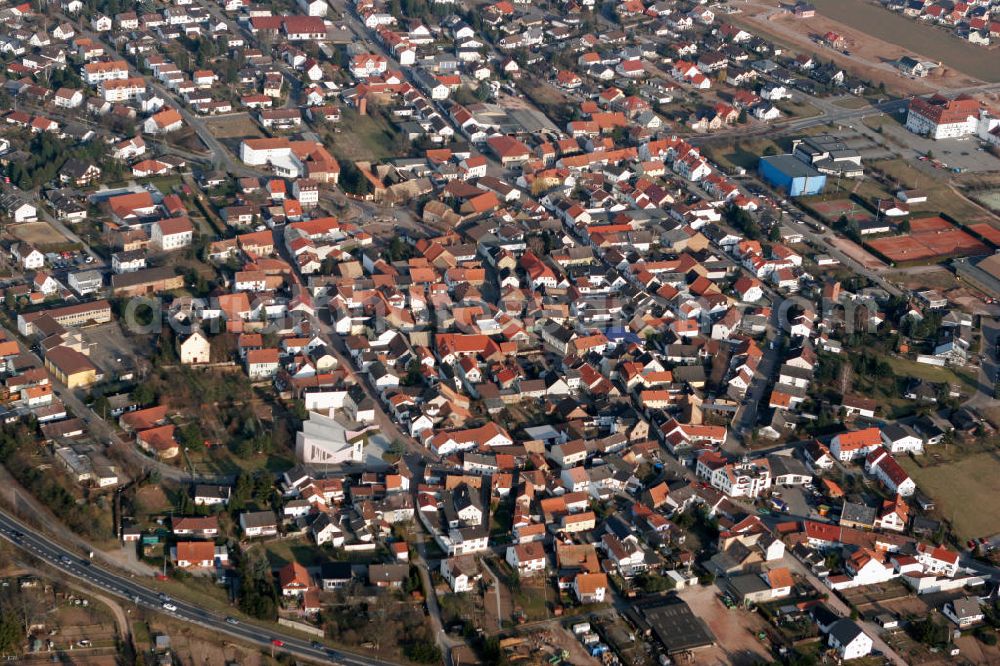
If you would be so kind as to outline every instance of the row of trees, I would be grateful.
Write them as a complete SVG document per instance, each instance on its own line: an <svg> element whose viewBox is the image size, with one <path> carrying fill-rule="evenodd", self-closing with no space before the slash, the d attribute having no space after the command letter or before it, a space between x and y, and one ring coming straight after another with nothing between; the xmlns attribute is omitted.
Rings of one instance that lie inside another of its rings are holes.
<svg viewBox="0 0 1000 666"><path fill-rule="evenodd" d="M240 589L238 604L241 611L252 617L263 620L276 621L278 606L276 592L270 564L265 552L259 548L252 548L243 552L239 563Z"/></svg>
<svg viewBox="0 0 1000 666"><path fill-rule="evenodd" d="M106 522L106 511L101 506L102 502L94 503L81 503L67 488L69 481L65 475L51 469L43 471L32 456L32 451L37 447L34 426L21 423L13 427L6 427L0 435L0 461L21 485L55 514L61 517L74 532L97 539L112 538Z"/></svg>
<svg viewBox="0 0 1000 666"><path fill-rule="evenodd" d="M386 645L395 644L400 646L408 660L418 663L435 664L442 663L443 656L427 627L423 614L412 605L401 603L392 595L382 593L373 602L338 605L324 611L323 619L326 635L330 638L349 645L373 645L378 649Z"/></svg>

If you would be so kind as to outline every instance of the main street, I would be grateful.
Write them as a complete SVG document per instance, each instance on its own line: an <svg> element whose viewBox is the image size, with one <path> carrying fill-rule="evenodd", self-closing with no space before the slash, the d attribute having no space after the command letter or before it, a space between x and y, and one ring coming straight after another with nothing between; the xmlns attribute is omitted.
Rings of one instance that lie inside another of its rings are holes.
<svg viewBox="0 0 1000 666"><path fill-rule="evenodd" d="M130 578L113 573L67 549L55 541L36 533L28 527L0 510L0 536L24 551L42 560L66 576L84 582L112 596L127 600L139 606L163 612L175 619L191 623L236 640L266 648L274 648L311 662L349 664L360 666L374 666L391 663L325 647L272 628L244 622L231 623L225 617L179 599L170 599ZM163 606L170 603L177 610L168 610ZM282 643L279 647L275 641Z"/></svg>

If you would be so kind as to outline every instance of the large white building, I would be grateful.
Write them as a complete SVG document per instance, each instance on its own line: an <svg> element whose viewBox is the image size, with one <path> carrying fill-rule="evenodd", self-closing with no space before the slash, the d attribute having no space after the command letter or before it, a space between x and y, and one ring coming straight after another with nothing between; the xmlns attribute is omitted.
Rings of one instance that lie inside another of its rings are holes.
<svg viewBox="0 0 1000 666"><path fill-rule="evenodd" d="M732 497L758 497L772 486L772 480L769 463L766 459L746 460L736 463L730 463L719 453L709 451L702 454L698 459L696 469L697 476L707 479L712 487Z"/></svg>
<svg viewBox="0 0 1000 666"><path fill-rule="evenodd" d="M108 102L124 102L143 98L146 92L146 81L141 77L132 77L130 78L101 81L98 87L104 100Z"/></svg>
<svg viewBox="0 0 1000 666"><path fill-rule="evenodd" d="M240 157L243 162L252 166L261 166L270 165L276 174L283 177L294 178L306 176L315 181L336 183L339 176L339 166L334 158L320 143L308 141L291 141L285 137L246 139L241 143Z"/></svg>
<svg viewBox="0 0 1000 666"><path fill-rule="evenodd" d="M307 420L303 422L301 431L296 435L296 456L299 461L306 464L339 464L363 461L363 447L369 428L358 431L351 431L333 417L325 416L311 411Z"/></svg>
<svg viewBox="0 0 1000 666"><path fill-rule="evenodd" d="M114 61L98 61L85 64L81 69L81 75L85 82L90 85L95 85L103 81L116 80L123 80L128 78L128 66L126 62L122 60Z"/></svg>
<svg viewBox="0 0 1000 666"><path fill-rule="evenodd" d="M906 128L915 133L927 136L935 140L960 137L975 134L978 130L980 106L978 101L966 95L960 95L954 99L949 99L939 94L936 94L927 99L915 98L910 102L906 122Z"/></svg>

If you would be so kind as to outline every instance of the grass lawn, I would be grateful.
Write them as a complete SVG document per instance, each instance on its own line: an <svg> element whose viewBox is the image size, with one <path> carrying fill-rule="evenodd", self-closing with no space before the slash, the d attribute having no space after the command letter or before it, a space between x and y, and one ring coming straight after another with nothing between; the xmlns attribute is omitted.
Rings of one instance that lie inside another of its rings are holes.
<svg viewBox="0 0 1000 666"><path fill-rule="evenodd" d="M331 135L333 139L331 147L333 153L339 158L355 161L365 160L374 162L395 156L399 153L396 142L397 131L381 116L370 114L363 116L350 107L343 107L342 112L342 120L339 125L340 131Z"/></svg>
<svg viewBox="0 0 1000 666"><path fill-rule="evenodd" d="M787 100L779 102L777 106L786 115L801 119L808 118L812 118L820 115L821 111L815 106L807 102L801 101L790 101Z"/></svg>
<svg viewBox="0 0 1000 666"><path fill-rule="evenodd" d="M178 174L169 174L171 175L160 176L156 176L144 179L139 179L146 183L154 185L164 194L170 194L173 188L182 184L182 177Z"/></svg>
<svg viewBox="0 0 1000 666"><path fill-rule="evenodd" d="M834 105L844 109L856 110L864 108L870 105L869 100L859 97L847 97L849 98L839 99L833 102Z"/></svg>
<svg viewBox="0 0 1000 666"><path fill-rule="evenodd" d="M227 614L234 608L230 602L226 588L215 583L213 578L209 576L201 576L185 575L181 580L172 575L165 581L154 581L147 584L158 592L164 592L171 596L199 606L205 609Z"/></svg>
<svg viewBox="0 0 1000 666"><path fill-rule="evenodd" d="M895 356L891 356L886 358L896 376L921 378L927 381L940 383L945 382L950 384L956 383L967 389L971 389L977 386L975 378L964 371L955 371L949 368L928 365Z"/></svg>
<svg viewBox="0 0 1000 666"><path fill-rule="evenodd" d="M270 454L255 454L248 457L239 457L224 447L216 447L211 450L189 452L188 456L191 466L196 473L207 475L222 475L237 474L241 471L253 472L258 470L265 469L274 473L282 473L294 466L295 461L292 455L284 455L284 451Z"/></svg>
<svg viewBox="0 0 1000 666"><path fill-rule="evenodd" d="M132 632L134 640L137 643L145 646L151 643L151 638L148 623L141 621L136 621L132 623Z"/></svg>
<svg viewBox="0 0 1000 666"><path fill-rule="evenodd" d="M739 141L734 143L718 144L710 146L707 152L710 157L728 171L732 171L737 167L741 167L751 172L756 169L760 158L766 149L771 148L775 154L784 153L784 148L774 141L769 139L760 139L751 141Z"/></svg>
<svg viewBox="0 0 1000 666"><path fill-rule="evenodd" d="M988 219L989 215L973 202L954 190L949 186L950 174L943 171L933 175L929 174L903 159L875 161L871 165L872 169L881 172L907 189L921 189L928 195L927 202L911 205L913 217L922 217L921 213L931 214L946 213L961 223L974 223Z"/></svg>
<svg viewBox="0 0 1000 666"><path fill-rule="evenodd" d="M1000 531L1000 495L996 491L997 480L1000 476L1000 457L994 451L970 456L963 459L934 466L921 467L909 457L901 456L897 459L916 482L917 486L935 500L940 514L952 522L956 532L963 540L993 535ZM926 456L921 462L930 463Z"/></svg>
<svg viewBox="0 0 1000 666"><path fill-rule="evenodd" d="M547 604L549 588L540 578L537 583L533 580L522 579L520 589L513 594L514 607L523 611L528 622L532 621L548 619L549 613Z"/></svg>
<svg viewBox="0 0 1000 666"><path fill-rule="evenodd" d="M323 548L315 546L304 538L292 538L270 541L263 545L269 560L274 567L280 567L292 561L296 561L305 566L312 566L319 563L323 559L322 554ZM324 549L329 552L329 548Z"/></svg>

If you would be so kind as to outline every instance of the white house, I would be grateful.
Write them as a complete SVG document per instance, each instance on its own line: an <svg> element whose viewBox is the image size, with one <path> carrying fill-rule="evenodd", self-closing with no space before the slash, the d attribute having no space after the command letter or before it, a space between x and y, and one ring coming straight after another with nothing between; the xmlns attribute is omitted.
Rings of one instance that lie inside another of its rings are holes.
<svg viewBox="0 0 1000 666"><path fill-rule="evenodd" d="M200 330L196 330L179 344L179 356L182 364L201 364L210 362L210 356L211 346L209 341Z"/></svg>
<svg viewBox="0 0 1000 666"><path fill-rule="evenodd" d="M231 489L226 486L204 485L199 484L195 486L193 499L196 506L207 506L226 505L229 500Z"/></svg>
<svg viewBox="0 0 1000 666"><path fill-rule="evenodd" d="M845 563L845 569L851 577L853 586L859 586L883 583L894 577L895 573L892 565L884 561L874 553L866 548L862 548L851 555Z"/></svg>
<svg viewBox="0 0 1000 666"><path fill-rule="evenodd" d="M546 567L546 556L542 543L537 541L508 546L505 558L508 564L522 576L529 576L544 571Z"/></svg>
<svg viewBox="0 0 1000 666"><path fill-rule="evenodd" d="M97 14L91 20L91 29L95 32L106 32L111 30L113 26L112 19L102 14Z"/></svg>
<svg viewBox="0 0 1000 666"><path fill-rule="evenodd" d="M43 267L45 263L45 256L39 251L29 244L21 242L13 246L12 251L13 258L26 270L36 270Z"/></svg>
<svg viewBox="0 0 1000 666"><path fill-rule="evenodd" d="M193 227L188 217L177 217L160 220L153 223L150 239L153 246L164 251L171 251L190 246L193 238Z"/></svg>
<svg viewBox="0 0 1000 666"><path fill-rule="evenodd" d="M463 593L472 591L474 582L480 577L475 561L471 555L464 555L449 558L445 558L440 561L440 572L442 576L449 584L454 593Z"/></svg>
<svg viewBox="0 0 1000 666"><path fill-rule="evenodd" d="M605 599L608 583L606 574L600 573L581 573L576 575L571 585L574 594L580 603L603 603Z"/></svg>
<svg viewBox="0 0 1000 666"><path fill-rule="evenodd" d="M35 206L26 202L18 200L9 202L5 202L5 211L16 223L25 222L32 222L37 220L37 210Z"/></svg>
<svg viewBox="0 0 1000 666"><path fill-rule="evenodd" d="M985 615L978 599L974 597L963 597L952 600L946 603L942 609L942 613L956 624L961 630L978 624L985 619Z"/></svg>
<svg viewBox="0 0 1000 666"><path fill-rule="evenodd" d="M240 526L244 537L249 538L264 536L273 536L277 534L277 521L274 512L269 510L267 511L246 511L240 514Z"/></svg>
<svg viewBox="0 0 1000 666"><path fill-rule="evenodd" d="M923 543L918 543L916 559L923 567L925 572L954 578L958 571L958 553L941 546L935 546Z"/></svg>
<svg viewBox="0 0 1000 666"><path fill-rule="evenodd" d="M923 440L910 426L903 424L889 423L882 427L882 440L885 447L892 453L912 453L919 454L923 453Z"/></svg>
<svg viewBox="0 0 1000 666"><path fill-rule="evenodd" d="M848 461L865 457L872 451L882 446L881 430L875 426L870 428L842 433L834 437L831 442L830 451L834 458L841 461Z"/></svg>
<svg viewBox="0 0 1000 666"><path fill-rule="evenodd" d="M880 447L868 454L865 461L865 468L867 472L876 478L891 492L903 497L911 496L917 489L914 481L885 448Z"/></svg>
<svg viewBox="0 0 1000 666"><path fill-rule="evenodd" d="M861 658L871 653L873 643L871 638L854 622L848 619L842 619L835 622L829 628L828 645L836 650L841 659L846 660Z"/></svg>
<svg viewBox="0 0 1000 666"><path fill-rule="evenodd" d="M332 547L337 548L341 547L345 542L345 538L343 532L337 524L335 524L328 514L323 513L318 516L310 526L310 532L314 540L317 545L323 545L329 543Z"/></svg>
<svg viewBox="0 0 1000 666"><path fill-rule="evenodd" d="M304 13L309 16L320 17L325 16L330 8L325 0L297 0L297 4Z"/></svg>
<svg viewBox="0 0 1000 666"><path fill-rule="evenodd" d="M742 302L751 303L756 302L763 298L762 283L754 277L742 276L734 283L734 289L739 296Z"/></svg>
<svg viewBox="0 0 1000 666"><path fill-rule="evenodd" d="M146 119L143 124L143 131L148 134L165 134L180 130L183 126L183 120L180 114L177 110L170 108L165 108Z"/></svg>

